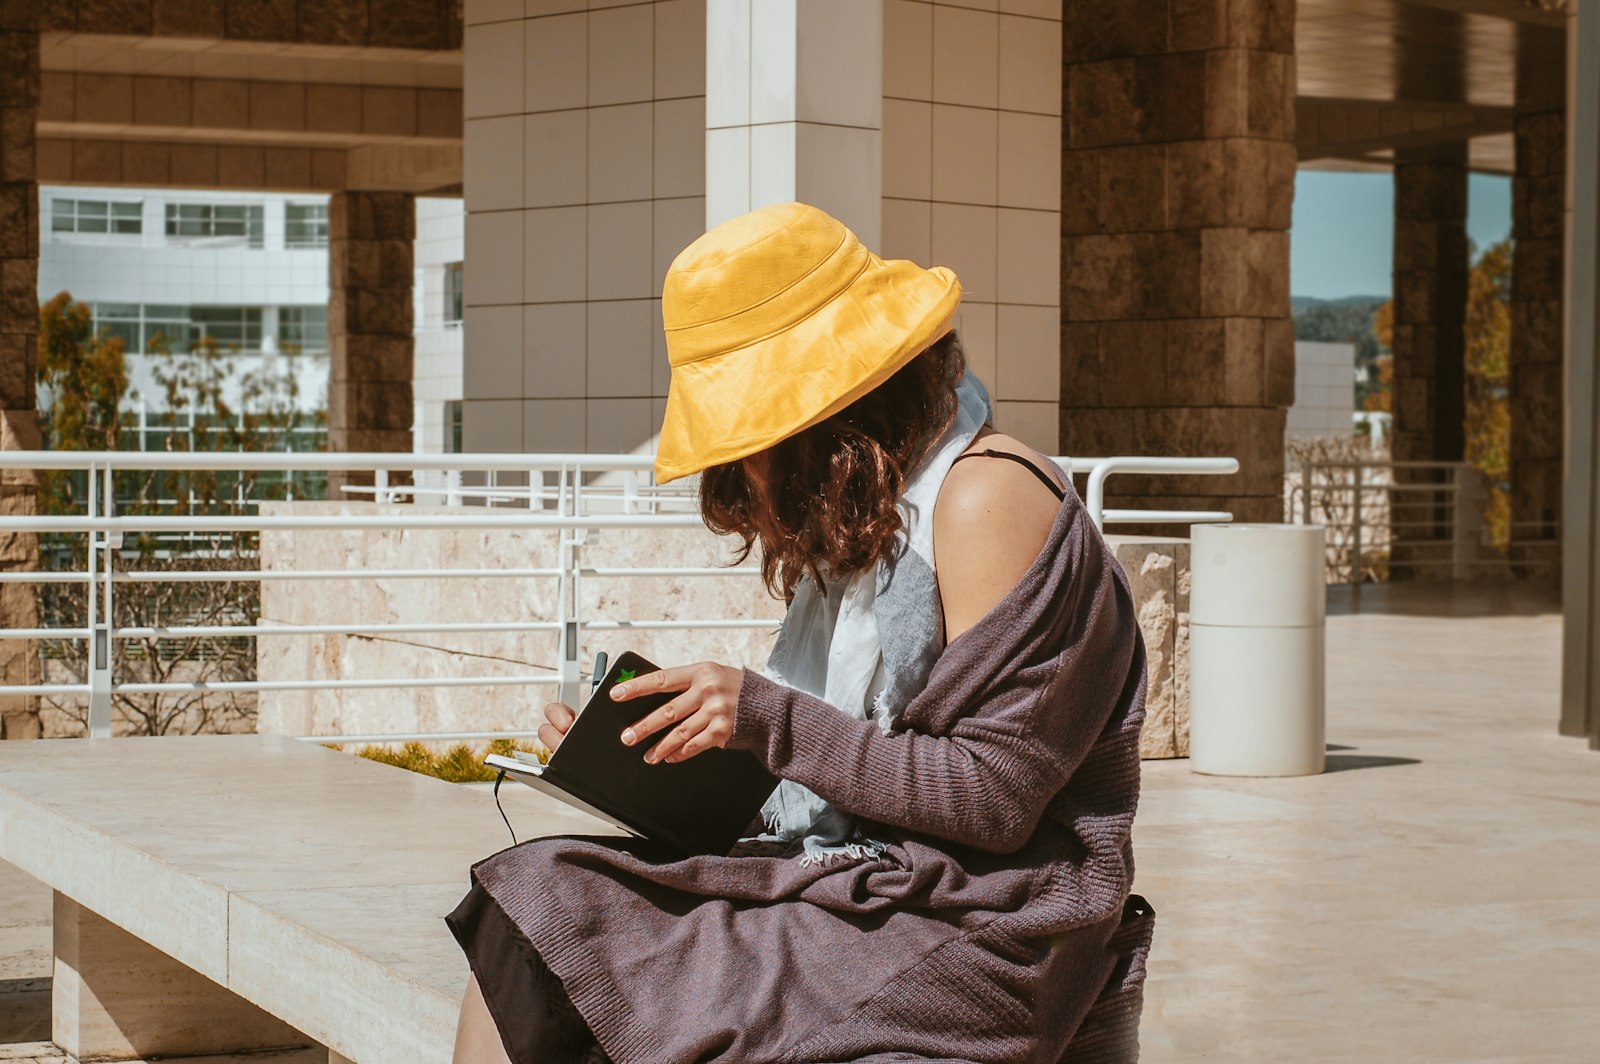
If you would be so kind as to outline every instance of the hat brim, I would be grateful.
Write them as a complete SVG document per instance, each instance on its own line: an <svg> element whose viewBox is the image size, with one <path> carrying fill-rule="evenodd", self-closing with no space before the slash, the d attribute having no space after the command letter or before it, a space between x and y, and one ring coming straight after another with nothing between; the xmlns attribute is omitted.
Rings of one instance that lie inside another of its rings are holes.
<svg viewBox="0 0 1600 1064"><path fill-rule="evenodd" d="M841 295L795 325L737 350L673 367L655 467L657 483L664 483L754 454L828 418L870 392L948 332L962 294L956 274L942 266L926 269L904 260L874 259Z"/></svg>

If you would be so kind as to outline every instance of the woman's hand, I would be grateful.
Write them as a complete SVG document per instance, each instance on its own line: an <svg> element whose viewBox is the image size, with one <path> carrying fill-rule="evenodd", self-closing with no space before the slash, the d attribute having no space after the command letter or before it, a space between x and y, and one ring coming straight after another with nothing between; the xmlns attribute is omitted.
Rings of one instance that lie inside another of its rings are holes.
<svg viewBox="0 0 1600 1064"><path fill-rule="evenodd" d="M538 740L552 752L556 750L567 732L571 727L576 718L576 712L570 707L561 703L550 703L545 706L546 723L541 724L538 729Z"/></svg>
<svg viewBox="0 0 1600 1064"><path fill-rule="evenodd" d="M666 669L649 673L612 688L611 699L618 702L658 692L673 691L683 692L621 733L623 743L631 747L675 723L676 727L645 754L648 763L677 763L711 748L725 746L732 734L743 673L740 669L709 662Z"/></svg>

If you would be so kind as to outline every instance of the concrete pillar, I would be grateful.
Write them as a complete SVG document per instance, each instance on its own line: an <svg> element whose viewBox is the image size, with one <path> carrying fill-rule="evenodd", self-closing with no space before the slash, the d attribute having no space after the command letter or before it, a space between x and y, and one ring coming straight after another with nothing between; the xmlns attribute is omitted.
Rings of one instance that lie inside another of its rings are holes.
<svg viewBox="0 0 1600 1064"><path fill-rule="evenodd" d="M413 269L416 213L414 196L407 193L350 191L333 194L329 206L329 334L331 355L328 413L330 451L411 452L413 349ZM357 479L330 476L329 498L337 497L337 483L354 483ZM371 484L370 473L358 480Z"/></svg>
<svg viewBox="0 0 1600 1064"><path fill-rule="evenodd" d="M1600 749L1600 312L1600 145L1600 5L1582 2L1569 17L1567 166L1569 198L1566 233L1567 337L1565 488L1562 500L1562 677L1560 733L1588 737L1591 748Z"/></svg>
<svg viewBox="0 0 1600 1064"><path fill-rule="evenodd" d="M149 1058L204 1056L207 1064L325 1064L328 1051L291 1027L63 895L55 893L53 925L55 959L52 986L52 1041L75 1060L137 1061Z"/></svg>
<svg viewBox="0 0 1600 1064"><path fill-rule="evenodd" d="M1510 310L1510 442L1513 557L1558 564L1562 484L1563 380L1563 244L1565 220L1565 112L1520 115L1516 120L1516 172L1513 183L1513 269Z"/></svg>
<svg viewBox="0 0 1600 1064"><path fill-rule="evenodd" d="M851 227L869 248L880 247L881 209L883 54L883 0L710 0L706 63L706 225L710 226L766 205L801 200L826 210Z"/></svg>
<svg viewBox="0 0 1600 1064"><path fill-rule="evenodd" d="M1065 0L1065 78L1062 187L1062 449L1073 455L1127 454L1234 455L1242 472L1225 478L1115 478L1106 504L1231 510L1240 521L1282 521L1285 415L1293 399L1294 352L1289 300L1289 232L1296 166L1293 0L1256 0L1244 4Z"/></svg>
<svg viewBox="0 0 1600 1064"><path fill-rule="evenodd" d="M0 4L0 450L32 450L40 446L35 390L38 320L37 277L39 232L35 123L40 79L39 46L35 6L30 0ZM0 684L25 684L39 681L37 643L26 640L0 640ZM41 732L37 697L0 696L0 738L38 737ZM0 589L0 627L34 627L38 625L35 585L4 584ZM36 513L36 483L31 470L0 473L0 514L11 516ZM36 535L0 535L0 566L12 571L38 568Z"/></svg>
<svg viewBox="0 0 1600 1064"><path fill-rule="evenodd" d="M1395 169L1394 291L1393 357L1394 361L1392 454L1396 461L1461 461L1465 452L1464 344L1468 270L1466 143L1438 148L1398 152ZM1449 548L1408 546L1406 541L1436 541L1448 531L1452 510L1445 496L1418 492L1397 494L1392 516L1395 522L1391 577L1449 575L1448 566L1410 563L1447 561ZM1435 470L1397 473L1397 483L1422 485L1443 481Z"/></svg>

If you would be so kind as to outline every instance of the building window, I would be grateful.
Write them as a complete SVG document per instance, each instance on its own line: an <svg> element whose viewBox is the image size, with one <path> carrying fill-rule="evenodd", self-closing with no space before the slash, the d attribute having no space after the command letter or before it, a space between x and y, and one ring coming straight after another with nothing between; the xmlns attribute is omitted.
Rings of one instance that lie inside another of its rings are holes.
<svg viewBox="0 0 1600 1064"><path fill-rule="evenodd" d="M464 277L463 262L453 262L445 265L444 303L443 312L444 323L448 326L461 324L464 314Z"/></svg>
<svg viewBox="0 0 1600 1064"><path fill-rule="evenodd" d="M323 306L286 306L279 309L279 350L286 354L323 353L327 351L327 308Z"/></svg>
<svg viewBox="0 0 1600 1064"><path fill-rule="evenodd" d="M291 203L286 205L285 243L288 248L309 248L326 247L328 242L328 223L327 206L323 204L299 204Z"/></svg>
<svg viewBox="0 0 1600 1064"><path fill-rule="evenodd" d="M190 347L197 348L207 341L214 343L220 350L231 352L260 350L262 339L262 311L260 307L210 306L190 308Z"/></svg>
<svg viewBox="0 0 1600 1064"><path fill-rule="evenodd" d="M134 235L142 233L142 204L138 202L67 199L52 199L51 232L80 233L104 233Z"/></svg>
<svg viewBox="0 0 1600 1064"><path fill-rule="evenodd" d="M99 333L122 338L126 353L146 353L163 350L180 351L187 349L190 324L188 308L182 306L97 303L91 305L94 324Z"/></svg>
<svg viewBox="0 0 1600 1064"><path fill-rule="evenodd" d="M145 353L160 352L184 353L199 347L208 339L224 352L259 351L262 345L262 307L224 306L187 307L183 306L94 303L92 307L94 325L100 334L121 337L125 351ZM326 311L320 308L297 308L313 315L313 323L301 325L303 332L321 335L318 343L325 347Z"/></svg>
<svg viewBox="0 0 1600 1064"><path fill-rule="evenodd" d="M446 421L446 452L458 454L463 452L462 442L463 430L463 402L459 400L450 400L445 403Z"/></svg>
<svg viewBox="0 0 1600 1064"><path fill-rule="evenodd" d="M209 239L228 244L243 243L254 249L264 247L264 208L260 205L192 204L168 203L166 207L166 235L183 239Z"/></svg>

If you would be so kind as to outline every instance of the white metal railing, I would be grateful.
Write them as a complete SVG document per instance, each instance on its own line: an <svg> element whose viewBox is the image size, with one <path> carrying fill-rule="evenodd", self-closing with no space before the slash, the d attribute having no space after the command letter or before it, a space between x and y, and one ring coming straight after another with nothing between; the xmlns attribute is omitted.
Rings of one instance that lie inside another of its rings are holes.
<svg viewBox="0 0 1600 1064"><path fill-rule="evenodd" d="M1480 471L1466 462L1400 461L1330 458L1302 462L1290 488L1290 515L1298 523L1321 523L1328 528L1328 574L1330 583L1361 583L1400 569L1460 580L1515 564L1536 568L1545 563L1531 551L1529 557L1517 558L1491 549L1485 515L1486 487Z"/></svg>
<svg viewBox="0 0 1600 1064"><path fill-rule="evenodd" d="M587 632L627 630L744 630L775 626L776 618L630 619L585 618L581 585L586 578L688 577L697 579L756 578L760 571L753 566L584 566L581 551L594 529L702 528L693 484L656 485L651 457L638 455L0 451L0 469L73 470L85 474L82 514L0 516L0 534L51 533L86 536L83 570L0 572L0 582L39 584L83 581L88 587L83 625L0 628L0 639L87 640L87 683L0 684L0 695L87 695L90 737L111 735L113 695L431 687L554 685L563 700L575 700L580 689L579 649ZM436 579L440 578L551 579L557 582L555 615L545 620L307 624L190 624L117 626L113 608L118 587L147 582L246 582L280 580ZM133 639L275 638L285 636L443 633L544 632L557 634L556 668L502 676L135 682L117 679L118 644ZM283 570L225 569L118 570L128 535L167 535L179 542L203 532L244 534L315 529L357 530L547 529L560 533L557 565L500 569L489 567ZM233 512L174 515L126 513L114 493L118 474L136 471L335 472L370 475L371 485L343 485L343 492L387 505L405 501L449 505L407 505L361 513L262 513L261 502L238 494L215 506ZM1056 459L1075 474L1087 474L1086 508L1095 524L1138 522L1190 523L1232 520L1226 511L1105 510L1105 480L1117 474L1229 474L1239 469L1235 458L1123 457ZM528 736L531 732L306 736L311 741L332 742ZM424 471L436 474L437 489L404 482Z"/></svg>

